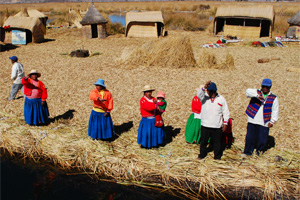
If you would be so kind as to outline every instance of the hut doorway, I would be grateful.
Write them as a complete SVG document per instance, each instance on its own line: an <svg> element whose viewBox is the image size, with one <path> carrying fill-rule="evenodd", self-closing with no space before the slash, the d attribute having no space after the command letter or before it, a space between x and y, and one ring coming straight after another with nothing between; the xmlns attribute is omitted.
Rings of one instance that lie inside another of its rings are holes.
<svg viewBox="0 0 300 200"><path fill-rule="evenodd" d="M26 36L26 43L28 43L32 42L32 32L30 30L26 29L25 28Z"/></svg>
<svg viewBox="0 0 300 200"><path fill-rule="evenodd" d="M262 20L261 23L261 30L260 37L267 37L271 36L270 30L271 24L271 22L267 20Z"/></svg>
<svg viewBox="0 0 300 200"><path fill-rule="evenodd" d="M158 21L157 25L157 29L158 37L163 36L164 24L163 23L159 23Z"/></svg>
<svg viewBox="0 0 300 200"><path fill-rule="evenodd" d="M93 38L97 38L98 36L97 24L91 24L91 29L92 35L91 33L92 37Z"/></svg>

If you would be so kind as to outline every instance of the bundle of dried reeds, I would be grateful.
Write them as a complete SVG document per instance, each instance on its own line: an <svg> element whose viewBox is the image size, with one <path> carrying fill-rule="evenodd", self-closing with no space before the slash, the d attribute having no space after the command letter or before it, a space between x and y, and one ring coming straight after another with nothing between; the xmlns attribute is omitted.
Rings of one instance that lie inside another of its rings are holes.
<svg viewBox="0 0 300 200"><path fill-rule="evenodd" d="M126 64L130 64L152 66L156 66L176 68L196 67L196 62L194 56L193 50L188 36L182 36L170 37L172 36L165 38L161 38L158 40L151 41L147 43L133 52L129 58L125 62Z"/></svg>
<svg viewBox="0 0 300 200"><path fill-rule="evenodd" d="M234 60L233 56L227 52L225 59L219 63L216 61L219 60L223 60L219 58L217 59L217 56L213 53L208 50L204 49L201 54L199 60L198 58L198 63L199 67L204 68L223 69L235 69ZM211 48L210 50L212 50Z"/></svg>

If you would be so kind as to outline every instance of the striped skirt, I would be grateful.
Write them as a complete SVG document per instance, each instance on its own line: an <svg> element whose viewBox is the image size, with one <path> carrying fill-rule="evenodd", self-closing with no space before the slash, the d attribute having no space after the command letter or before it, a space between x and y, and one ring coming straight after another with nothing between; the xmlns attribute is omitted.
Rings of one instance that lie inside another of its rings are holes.
<svg viewBox="0 0 300 200"><path fill-rule="evenodd" d="M155 118L149 119L150 118L145 118L143 117L139 125L138 132L137 143L144 147L149 148L156 147L162 144L163 144L164 141L166 137L163 126L161 127L156 127L155 124L156 121Z"/></svg>
<svg viewBox="0 0 300 200"><path fill-rule="evenodd" d="M185 134L185 138L188 143L193 143L200 144L201 132L201 119L194 118L194 113L192 113L189 118L186 125Z"/></svg>
<svg viewBox="0 0 300 200"><path fill-rule="evenodd" d="M45 105L41 105L41 100L40 98L30 99L26 97L25 96L24 111L24 117L27 124L32 125L42 125L46 123L48 119L49 115L49 112L48 107L46 102Z"/></svg>
<svg viewBox="0 0 300 200"><path fill-rule="evenodd" d="M104 113L93 111L95 110L92 110L89 121L88 134L92 139L103 139L103 140L112 138L114 135L114 129L112 119L110 115L106 117L105 118Z"/></svg>

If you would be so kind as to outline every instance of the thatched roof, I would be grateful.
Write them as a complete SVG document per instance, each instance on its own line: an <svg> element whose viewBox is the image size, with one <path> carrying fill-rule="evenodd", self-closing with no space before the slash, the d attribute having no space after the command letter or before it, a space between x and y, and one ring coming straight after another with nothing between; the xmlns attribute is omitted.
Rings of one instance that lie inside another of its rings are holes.
<svg viewBox="0 0 300 200"><path fill-rule="evenodd" d="M38 17L21 17L11 16L5 21L3 26L8 26L8 25L12 28L21 28L30 30L33 34L36 32L41 31L45 34L46 34L46 30L44 26L41 21L40 21Z"/></svg>
<svg viewBox="0 0 300 200"><path fill-rule="evenodd" d="M95 8L96 7L92 4L84 17L80 23L83 25L97 24L101 24L109 22L99 13L99 11Z"/></svg>
<svg viewBox="0 0 300 200"><path fill-rule="evenodd" d="M146 12L128 12L126 15L126 26L125 26L126 28L128 24L132 22L160 22L164 24L163 20L162 13L161 11L148 11Z"/></svg>
<svg viewBox="0 0 300 200"><path fill-rule="evenodd" d="M28 17L35 17L42 18L47 17L47 16L35 9L30 9L32 10L23 10L17 13L15 16L22 17L26 17L24 16ZM27 13L27 16L26 15Z"/></svg>
<svg viewBox="0 0 300 200"><path fill-rule="evenodd" d="M292 25L296 25L300 26L300 11L298 11L298 13L290 19L288 21L289 24Z"/></svg>
<svg viewBox="0 0 300 200"><path fill-rule="evenodd" d="M273 6L269 5L256 5L246 6L233 5L229 6L222 6L218 7L215 18L224 18L228 17L245 18L252 18L269 19L272 23L275 16L275 12Z"/></svg>

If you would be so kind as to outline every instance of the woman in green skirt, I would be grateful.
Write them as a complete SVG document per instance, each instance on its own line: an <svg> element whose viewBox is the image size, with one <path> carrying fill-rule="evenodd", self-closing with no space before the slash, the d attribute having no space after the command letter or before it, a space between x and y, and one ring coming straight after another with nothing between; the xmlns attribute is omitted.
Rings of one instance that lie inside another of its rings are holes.
<svg viewBox="0 0 300 200"><path fill-rule="evenodd" d="M201 112L202 104L200 100L196 95L193 99L192 104L192 113L189 118L186 125L185 134L185 138L188 143L194 143L198 144L200 143L201 133Z"/></svg>

